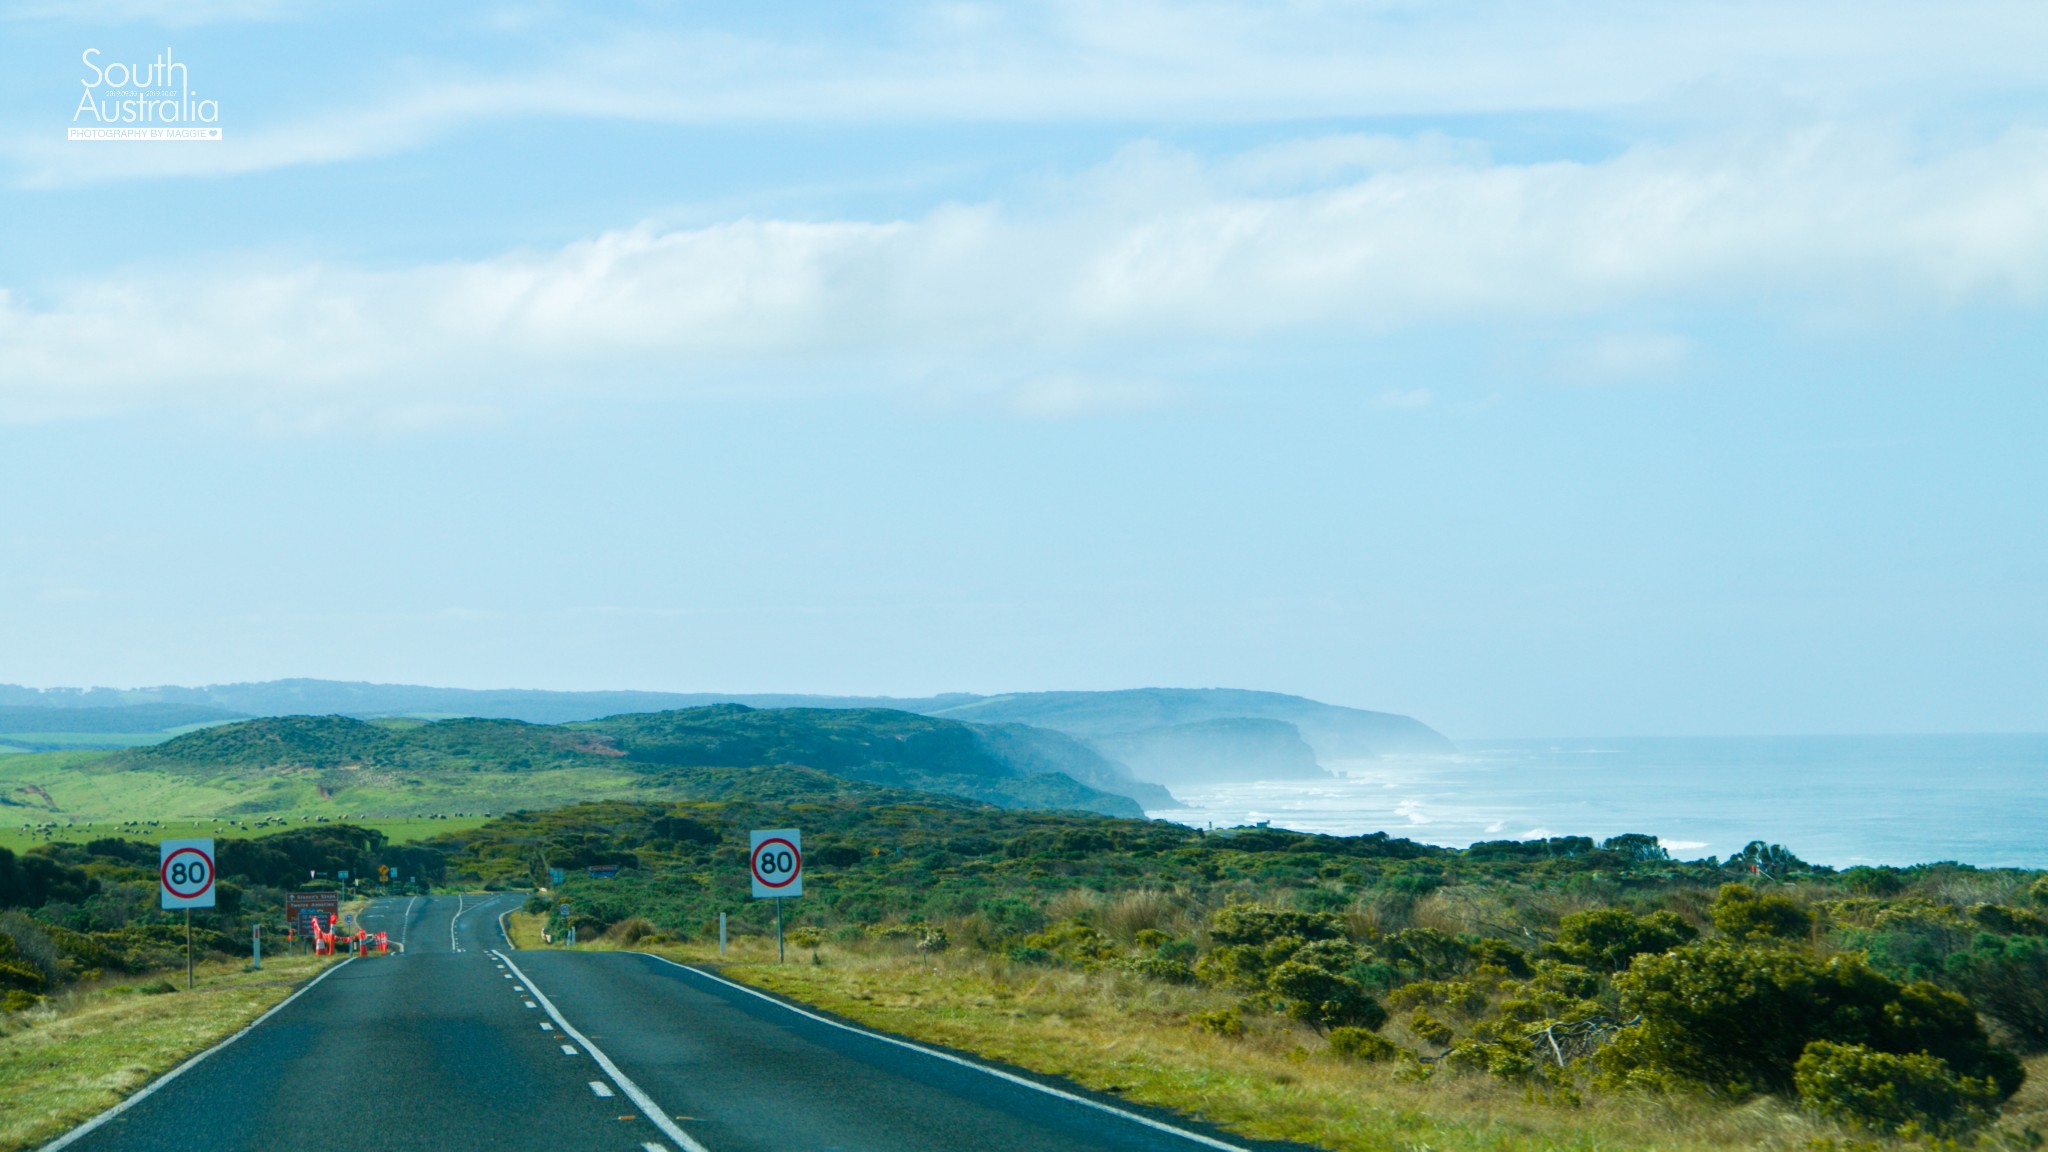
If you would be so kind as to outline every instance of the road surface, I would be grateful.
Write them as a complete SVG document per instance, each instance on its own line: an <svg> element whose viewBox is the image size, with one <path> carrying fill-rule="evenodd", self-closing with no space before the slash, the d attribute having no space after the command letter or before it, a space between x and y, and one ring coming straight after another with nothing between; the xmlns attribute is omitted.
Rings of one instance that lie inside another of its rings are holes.
<svg viewBox="0 0 2048 1152"><path fill-rule="evenodd" d="M364 926L405 944L402 955L355 960L337 968L245 1035L116 1113L57 1142L73 1152L204 1152L322 1146L393 1150L602 1150L608 1152L789 1152L836 1149L887 1152L982 1152L999 1149L1177 1152L1256 1145L1060 1086L1049 1092L1032 1077L926 1050L809 1014L705 974L641 954L511 950L497 919L523 895L406 897L375 902L362 916Z"/></svg>

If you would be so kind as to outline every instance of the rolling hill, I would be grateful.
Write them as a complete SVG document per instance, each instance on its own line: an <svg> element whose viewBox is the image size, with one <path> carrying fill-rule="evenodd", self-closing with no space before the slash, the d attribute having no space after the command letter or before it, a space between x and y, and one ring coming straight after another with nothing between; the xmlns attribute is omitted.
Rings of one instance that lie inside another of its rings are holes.
<svg viewBox="0 0 2048 1152"><path fill-rule="evenodd" d="M490 718L560 724L727 704L764 709L890 710L989 726L1023 725L1043 735L1016 734L1002 754L1045 765L1101 790L1128 794L1156 807L1166 803L1163 792L1132 791L1130 774L1117 761L1128 758L1144 780L1159 784L1288 777L1319 773L1331 762L1390 754L1446 752L1453 746L1443 736L1411 717L1331 705L1299 696L1233 689L1140 689L1094 692L1038 692L985 696L960 693L914 698L455 689L301 679L190 688L39 690L0 685L0 709L33 709L43 727L36 738L0 739L21 747L125 747L161 739L170 728L153 717L183 715L211 717L339 714L357 717ZM146 714L155 728L138 726Z"/></svg>
<svg viewBox="0 0 2048 1152"><path fill-rule="evenodd" d="M496 811L594 799L693 794L709 769L743 772L783 765L801 766L857 782L957 796L1005 807L1080 810L1141 818L1137 799L1077 780L1069 771L1145 796L1165 793L1141 784L1075 741L1014 726L990 728L892 710L762 709L717 705L556 725L497 719L367 721L339 715L271 717L205 728L153 746L117 753L91 765L94 774L138 773L173 777L239 796L222 810L230 815L253 815L330 802L342 810L394 815L464 806Z"/></svg>

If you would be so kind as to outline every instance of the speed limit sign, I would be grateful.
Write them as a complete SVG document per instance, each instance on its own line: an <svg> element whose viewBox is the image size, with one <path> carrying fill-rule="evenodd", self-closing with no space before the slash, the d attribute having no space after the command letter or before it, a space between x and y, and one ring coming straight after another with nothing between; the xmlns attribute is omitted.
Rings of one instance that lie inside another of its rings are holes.
<svg viewBox="0 0 2048 1152"><path fill-rule="evenodd" d="M214 840L208 839L163 840L160 845L160 908L167 909L215 907L215 880L216 876Z"/></svg>
<svg viewBox="0 0 2048 1152"><path fill-rule="evenodd" d="M755 831L751 833L750 865L753 895L757 898L782 898L802 896L802 860L799 830L794 829Z"/></svg>

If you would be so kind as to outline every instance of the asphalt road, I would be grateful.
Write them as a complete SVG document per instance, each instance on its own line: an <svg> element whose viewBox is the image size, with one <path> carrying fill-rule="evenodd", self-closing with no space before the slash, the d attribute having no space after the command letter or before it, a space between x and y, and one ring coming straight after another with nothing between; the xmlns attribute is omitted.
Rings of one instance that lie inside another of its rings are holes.
<svg viewBox="0 0 2048 1152"><path fill-rule="evenodd" d="M510 950L496 917L524 897L439 896L378 901L362 916L365 926L404 943L403 954L348 962L239 1039L68 1144L80 1152L207 1152L321 1145L375 1149L600 1149L606 1152L788 1152L835 1149L887 1152L1017 1149L1164 1152L1251 1145L1197 1133L1069 1088L1047 1092L1028 1077L947 1057L801 1012L698 971L639 954Z"/></svg>

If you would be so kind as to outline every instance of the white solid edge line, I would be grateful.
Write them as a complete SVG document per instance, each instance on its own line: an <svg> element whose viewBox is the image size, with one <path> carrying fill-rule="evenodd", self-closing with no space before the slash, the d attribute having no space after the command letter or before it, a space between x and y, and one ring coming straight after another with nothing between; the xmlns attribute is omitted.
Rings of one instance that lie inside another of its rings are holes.
<svg viewBox="0 0 2048 1152"><path fill-rule="evenodd" d="M570 1024L554 1005L504 952L498 956L521 977L563 1034L579 1043L585 1053L591 1057L647 1118L685 1152L709 1152L706 1148L678 1127L669 1116L658 1107L649 1095L619 1069L604 1052Z"/></svg>
<svg viewBox="0 0 2048 1152"><path fill-rule="evenodd" d="M933 1057L1074 1103L1129 1120L1155 1130L1228 1152L1251 1152L1245 1148L1051 1086L930 1047L828 1018L726 978L649 953L639 954L743 992L796 1014L826 1025Z"/></svg>
<svg viewBox="0 0 2048 1152"><path fill-rule="evenodd" d="M465 910L463 902L466 897L462 894L458 894L458 908L456 912L451 918L450 929L451 951L456 952L461 952L456 934L456 927L462 914Z"/></svg>
<svg viewBox="0 0 2048 1152"><path fill-rule="evenodd" d="M505 924L505 917L514 909L507 907L497 918L501 936L509 949L517 950L517 945L511 941L508 930Z"/></svg>
<svg viewBox="0 0 2048 1152"><path fill-rule="evenodd" d="M199 1063L238 1040L282 1010L330 975L356 958L349 957L323 971L311 981L238 1031L209 1048L193 1056L110 1108L42 1146L37 1152L58 1152L143 1100Z"/></svg>

